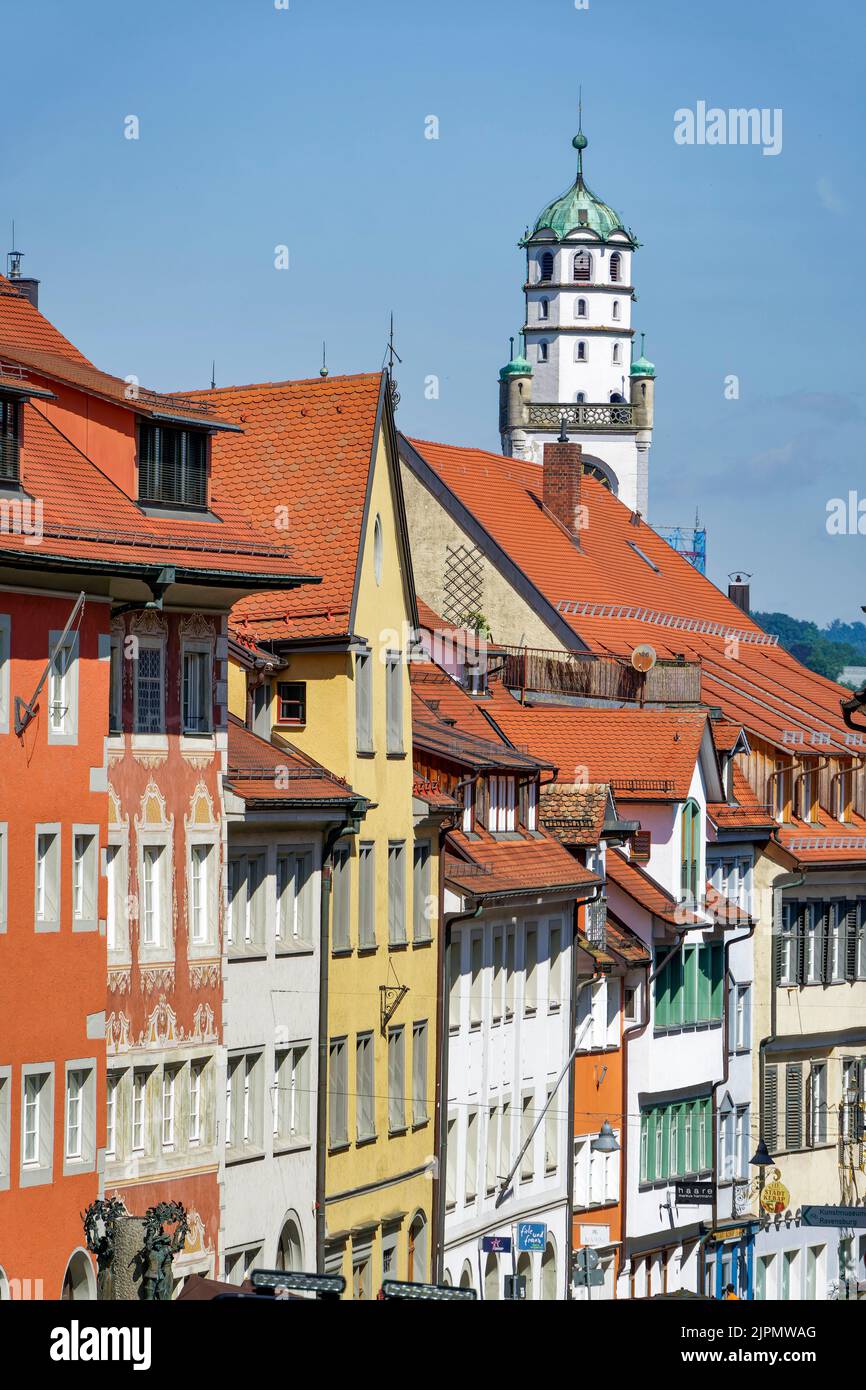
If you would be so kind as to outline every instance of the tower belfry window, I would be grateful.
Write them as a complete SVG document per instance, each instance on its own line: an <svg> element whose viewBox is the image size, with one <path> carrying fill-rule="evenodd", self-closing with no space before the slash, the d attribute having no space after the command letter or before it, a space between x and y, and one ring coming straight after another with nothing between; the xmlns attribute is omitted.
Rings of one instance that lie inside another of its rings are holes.
<svg viewBox="0 0 866 1390"><path fill-rule="evenodd" d="M621 345L618 343L614 343L612 350L612 362L615 364L621 364Z"/></svg>
<svg viewBox="0 0 866 1390"><path fill-rule="evenodd" d="M574 255L573 270L573 275L574 281L582 283L589 283L591 279L592 267L592 259L590 255L587 251L580 251Z"/></svg>
<svg viewBox="0 0 866 1390"><path fill-rule="evenodd" d="M546 252L541 256L540 267L540 281L549 281L553 279L554 267L554 258L552 252Z"/></svg>
<svg viewBox="0 0 866 1390"><path fill-rule="evenodd" d="M538 360L541 362L547 362L549 355L549 344L545 341L541 341L538 346Z"/></svg>
<svg viewBox="0 0 866 1390"><path fill-rule="evenodd" d="M587 318L587 303L586 299L581 297L577 299L575 309L575 318Z"/></svg>
<svg viewBox="0 0 866 1390"><path fill-rule="evenodd" d="M619 320L621 316L620 303L618 300L614 300L612 306L612 316L613 320Z"/></svg>
<svg viewBox="0 0 866 1390"><path fill-rule="evenodd" d="M545 298L540 300L539 307L539 318L546 321L549 317L549 300Z"/></svg>
<svg viewBox="0 0 866 1390"><path fill-rule="evenodd" d="M621 279L621 257L618 252L614 252L610 258L610 279L612 283L618 283Z"/></svg>
<svg viewBox="0 0 866 1390"><path fill-rule="evenodd" d="M583 340L578 340L575 345L575 362L585 362L587 359L587 343Z"/></svg>

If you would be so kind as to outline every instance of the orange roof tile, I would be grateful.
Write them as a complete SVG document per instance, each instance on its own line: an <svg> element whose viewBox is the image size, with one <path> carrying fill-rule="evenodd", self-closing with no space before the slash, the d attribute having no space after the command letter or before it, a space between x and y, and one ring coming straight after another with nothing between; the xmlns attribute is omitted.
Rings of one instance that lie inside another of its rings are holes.
<svg viewBox="0 0 866 1390"><path fill-rule="evenodd" d="M751 786L742 772L735 764L733 770L733 802L708 803L708 814L719 829L763 829L774 833L777 824L771 808L759 802Z"/></svg>
<svg viewBox="0 0 866 1390"><path fill-rule="evenodd" d="M88 360L56 327L17 290L13 282L0 274L0 340L36 350L60 355L69 361L89 365Z"/></svg>
<svg viewBox="0 0 866 1390"><path fill-rule="evenodd" d="M688 795L707 721L706 712L549 706L524 707L512 699L510 709L503 700L497 706L494 721L512 743L549 759L558 769L558 779L563 782L610 783L620 801L659 801L684 800Z"/></svg>
<svg viewBox="0 0 866 1390"><path fill-rule="evenodd" d="M606 914L605 934L607 946L631 964L649 964L652 959L651 952L637 934L628 926L619 920L608 907Z"/></svg>
<svg viewBox="0 0 866 1390"><path fill-rule="evenodd" d="M429 712L435 712L438 717L451 721L463 732L474 734L481 738L496 741L499 735L493 724L485 717L484 710L489 702L487 696L472 696L439 666L429 661L414 659L408 664L413 696L420 714L423 705L422 718L429 718Z"/></svg>
<svg viewBox="0 0 866 1390"><path fill-rule="evenodd" d="M626 859L619 850L614 849L606 855L606 877L648 912L669 925L681 928L704 925L703 921L694 913L679 904L639 866Z"/></svg>
<svg viewBox="0 0 866 1390"><path fill-rule="evenodd" d="M480 831L471 839L461 831L451 831L446 839L445 876L447 881L476 897L513 896L528 892L539 895L552 895L597 885L601 882L551 837L543 834L497 841L487 831Z"/></svg>
<svg viewBox="0 0 866 1390"><path fill-rule="evenodd" d="M845 728L840 709L844 689L802 666L646 524L633 525L630 511L594 478L584 475L581 484L590 522L581 532L579 549L542 505L542 468L534 464L479 450L419 441L403 441L402 449L410 467L428 466L526 576L549 607L552 622L566 623L588 650L626 655L640 642L651 642L660 657L683 656L703 662L703 701L721 707L728 718L783 748L799 735L807 745L829 735L838 751L852 751L858 738Z"/></svg>
<svg viewBox="0 0 866 1390"><path fill-rule="evenodd" d="M318 806L346 804L359 799L347 782L286 741L278 747L249 731L238 718L230 714L228 722L228 766L226 782L233 792L248 802L267 802L310 803Z"/></svg>
<svg viewBox="0 0 866 1390"><path fill-rule="evenodd" d="M607 784L582 784L574 785L558 782L541 788L539 814L545 829L563 844L586 847L599 845L608 805L609 791Z"/></svg>
<svg viewBox="0 0 866 1390"><path fill-rule="evenodd" d="M210 402L223 418L239 425L244 433L218 436L213 443L213 494L247 512L260 535L280 538L289 543L300 569L325 576L315 592L255 597L240 603L233 612L233 624L257 641L342 636L348 633L372 451L383 388L382 374L376 374L228 387L189 395ZM285 518L289 529L278 529Z"/></svg>

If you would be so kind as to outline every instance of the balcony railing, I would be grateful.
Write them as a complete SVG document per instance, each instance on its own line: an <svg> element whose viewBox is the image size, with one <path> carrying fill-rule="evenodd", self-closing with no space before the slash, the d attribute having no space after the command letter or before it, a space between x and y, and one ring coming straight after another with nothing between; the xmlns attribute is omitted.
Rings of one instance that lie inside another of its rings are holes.
<svg viewBox="0 0 866 1390"><path fill-rule="evenodd" d="M586 430L613 431L634 429L634 411L632 405L627 403L553 403L535 402L528 405L528 426L539 428L559 428L563 415L567 428Z"/></svg>
<svg viewBox="0 0 866 1390"><path fill-rule="evenodd" d="M660 659L645 676L633 668L628 658L598 654L505 647L501 678L509 688L585 699L668 704L695 704L701 701L701 663Z"/></svg>

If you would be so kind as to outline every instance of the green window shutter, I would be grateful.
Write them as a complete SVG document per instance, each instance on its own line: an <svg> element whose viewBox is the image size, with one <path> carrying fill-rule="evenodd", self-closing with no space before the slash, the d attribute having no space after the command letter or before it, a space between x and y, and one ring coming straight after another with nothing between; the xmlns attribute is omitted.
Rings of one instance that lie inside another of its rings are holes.
<svg viewBox="0 0 866 1390"><path fill-rule="evenodd" d="M654 1181L656 1177L655 1115L655 1109L645 1112L644 1118L647 1128L646 1161L646 1181Z"/></svg>
<svg viewBox="0 0 866 1390"><path fill-rule="evenodd" d="M664 1107L662 1114L662 1150L661 1157L658 1167L660 1177L667 1178L671 1176L674 1166L671 1153L671 1121L672 1107L668 1105Z"/></svg>
<svg viewBox="0 0 866 1390"><path fill-rule="evenodd" d="M714 1166L713 1161L713 1123L712 1100L709 1096L702 1102L705 1122L704 1129L704 1150L702 1167L708 1171L712 1171Z"/></svg>
<svg viewBox="0 0 866 1390"><path fill-rule="evenodd" d="M686 1131L685 1116L686 1106L681 1103L675 1107L676 1111L676 1128L677 1148L676 1155L677 1167L676 1172L682 1176L687 1171L686 1148Z"/></svg>
<svg viewBox="0 0 866 1390"><path fill-rule="evenodd" d="M671 1026L680 1026L683 1022L683 990L684 974L683 953L682 948L672 960L669 967L670 975L670 1020Z"/></svg>
<svg viewBox="0 0 866 1390"><path fill-rule="evenodd" d="M642 1182L647 1181L648 1173L648 1154L649 1150L648 1127L648 1117L645 1111L641 1113L640 1130L640 1152L641 1156L640 1171L640 1179Z"/></svg>
<svg viewBox="0 0 866 1390"><path fill-rule="evenodd" d="M858 905L856 901L847 901L839 904L839 911L844 914L845 929L846 971L846 980L851 983L857 979L858 915Z"/></svg>
<svg viewBox="0 0 866 1390"><path fill-rule="evenodd" d="M712 983L711 975L712 965L712 948L707 946L701 946L697 948L698 966L698 1010L697 1015L698 1021L708 1021L711 1017Z"/></svg>
<svg viewBox="0 0 866 1390"><path fill-rule="evenodd" d="M683 1023L690 1024L697 1021L697 947L692 946L683 948L683 969L684 973L683 996Z"/></svg>
<svg viewBox="0 0 866 1390"><path fill-rule="evenodd" d="M721 1020L723 1016L724 992L724 977L723 973L724 953L722 943L715 943L710 947L711 955L711 1017L715 1020Z"/></svg>
<svg viewBox="0 0 866 1390"><path fill-rule="evenodd" d="M657 975L654 984L655 1016L655 1027L658 1029L670 1027L670 973L669 966L665 966L663 970ZM655 969L658 970L660 961L664 959L666 952L664 948L657 948L655 952Z"/></svg>
<svg viewBox="0 0 866 1390"><path fill-rule="evenodd" d="M803 1063L787 1063L785 1070L785 1147L788 1151L801 1149L803 1145Z"/></svg>
<svg viewBox="0 0 866 1390"><path fill-rule="evenodd" d="M760 1134L772 1155L778 1146L778 1074L776 1065L764 1065L761 1099L761 1113Z"/></svg>

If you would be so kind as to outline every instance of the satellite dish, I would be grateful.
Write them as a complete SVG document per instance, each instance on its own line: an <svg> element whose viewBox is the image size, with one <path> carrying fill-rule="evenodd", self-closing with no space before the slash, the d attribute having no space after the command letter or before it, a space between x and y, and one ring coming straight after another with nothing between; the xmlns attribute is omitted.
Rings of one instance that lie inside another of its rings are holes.
<svg viewBox="0 0 866 1390"><path fill-rule="evenodd" d="M653 668L657 660L657 655L655 650L648 642L635 647L630 658L633 668L644 675Z"/></svg>

